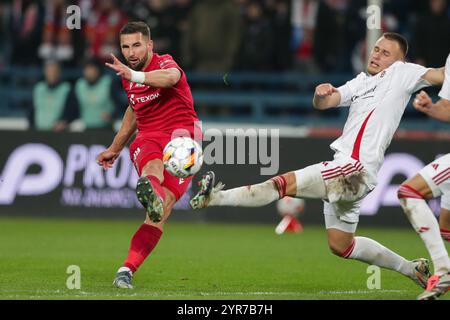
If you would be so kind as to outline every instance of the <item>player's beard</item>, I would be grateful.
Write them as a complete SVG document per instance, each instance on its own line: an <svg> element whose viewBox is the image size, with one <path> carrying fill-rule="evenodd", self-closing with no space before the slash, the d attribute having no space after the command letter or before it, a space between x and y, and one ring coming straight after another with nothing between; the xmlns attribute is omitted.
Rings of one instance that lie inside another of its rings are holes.
<svg viewBox="0 0 450 320"><path fill-rule="evenodd" d="M131 62L127 61L128 66L133 70L136 71L142 71L143 68L147 62L149 58L149 54L148 51L146 57L135 66L134 67L129 63Z"/></svg>

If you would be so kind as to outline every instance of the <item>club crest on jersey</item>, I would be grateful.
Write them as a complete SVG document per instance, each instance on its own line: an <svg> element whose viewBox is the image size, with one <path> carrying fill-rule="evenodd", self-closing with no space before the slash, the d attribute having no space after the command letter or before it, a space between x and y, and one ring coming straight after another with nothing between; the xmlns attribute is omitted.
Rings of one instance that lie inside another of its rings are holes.
<svg viewBox="0 0 450 320"><path fill-rule="evenodd" d="M439 165L440 164L432 164L432 166L436 171L437 169Z"/></svg>

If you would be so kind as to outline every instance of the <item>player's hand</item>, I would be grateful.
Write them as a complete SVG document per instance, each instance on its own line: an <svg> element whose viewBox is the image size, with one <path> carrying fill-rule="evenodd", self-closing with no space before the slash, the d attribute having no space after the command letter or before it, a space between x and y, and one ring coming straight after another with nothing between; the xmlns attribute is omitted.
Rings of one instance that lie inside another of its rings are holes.
<svg viewBox="0 0 450 320"><path fill-rule="evenodd" d="M315 95L322 98L325 97L332 95L334 92L338 92L337 88L336 88L332 85L329 83L325 83L317 86L315 90Z"/></svg>
<svg viewBox="0 0 450 320"><path fill-rule="evenodd" d="M427 113L431 110L433 104L431 99L428 94L424 91L423 90L417 94L413 102L413 105L415 109L422 112Z"/></svg>
<svg viewBox="0 0 450 320"><path fill-rule="evenodd" d="M101 166L106 170L112 167L115 161L118 157L120 154L119 152L115 152L109 149L107 149L99 154L96 159L97 164Z"/></svg>
<svg viewBox="0 0 450 320"><path fill-rule="evenodd" d="M113 60L113 63L105 63L106 67L107 66L116 72L116 74L128 80L131 80L131 71L129 67L128 67L117 59L114 54L111 53L111 56Z"/></svg>

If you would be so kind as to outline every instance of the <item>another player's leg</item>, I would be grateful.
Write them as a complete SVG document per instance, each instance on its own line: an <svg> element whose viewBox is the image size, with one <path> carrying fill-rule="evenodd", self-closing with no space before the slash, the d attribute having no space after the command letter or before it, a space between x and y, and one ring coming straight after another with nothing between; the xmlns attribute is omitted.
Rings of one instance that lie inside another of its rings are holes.
<svg viewBox="0 0 450 320"><path fill-rule="evenodd" d="M447 291L450 287L450 279L447 279L450 271L450 259L442 239L439 225L433 213L427 204L426 200L440 195L435 187L434 195L429 184L420 173L402 184L398 192L398 196L403 209L410 222L423 241L431 257L434 267L434 275L430 278L426 290L417 298L422 300L429 299L435 299Z"/></svg>
<svg viewBox="0 0 450 320"><path fill-rule="evenodd" d="M441 207L439 219L439 224L442 240L450 242L450 210L448 209L442 208L442 200L441 203ZM443 195L443 198L447 196L448 195ZM449 197L450 199L450 194Z"/></svg>
<svg viewBox="0 0 450 320"><path fill-rule="evenodd" d="M163 217L164 213L163 207L166 198L166 194L162 185L164 178L163 172L164 166L161 159L154 159L147 162L143 168L137 183L136 192L138 199L146 210L150 220L156 223L160 221Z"/></svg>
<svg viewBox="0 0 450 320"><path fill-rule="evenodd" d="M333 210L335 210L332 205L325 203L324 207L325 211L325 220L330 250L336 255L343 258L358 260L369 264L396 271L410 278L423 288L425 289L429 275L429 270L428 261L422 258L410 261L406 259L372 239L366 237L354 236L357 227L357 223L351 223L340 220Z"/></svg>
<svg viewBox="0 0 450 320"><path fill-rule="evenodd" d="M313 165L294 172L289 172L275 177L258 184L244 186L222 191L223 185L220 181L214 188L215 180L214 172L209 172L203 176L200 182L200 191L191 200L191 205L194 209L198 209L210 206L231 206L254 207L264 206L285 196L290 196L294 197L322 199L326 197L326 188L317 165Z"/></svg>
<svg viewBox="0 0 450 320"><path fill-rule="evenodd" d="M163 211L164 213L161 222L154 223L147 214L144 224L141 225L132 238L127 257L122 267L118 271L115 279L113 283L117 288L133 288L132 283L132 276L150 253L151 253L159 241L162 235L164 225L172 210L172 208L176 201L175 197L171 191L164 187L163 188L166 195L163 207Z"/></svg>

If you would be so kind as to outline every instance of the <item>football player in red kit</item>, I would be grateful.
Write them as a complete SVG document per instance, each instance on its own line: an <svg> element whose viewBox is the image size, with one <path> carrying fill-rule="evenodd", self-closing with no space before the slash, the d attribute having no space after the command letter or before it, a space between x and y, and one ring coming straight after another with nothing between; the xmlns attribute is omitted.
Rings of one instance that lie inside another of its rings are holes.
<svg viewBox="0 0 450 320"><path fill-rule="evenodd" d="M117 288L133 288L131 281L133 275L158 242L162 234L164 224L171 212L173 205L186 191L192 177L181 179L171 175L164 169L162 158L165 145L174 138L180 136L189 136L194 139L201 139L201 131L198 118L194 108L192 95L184 72L169 54L160 55L154 52L149 28L144 22L130 22L120 30L120 47L127 64L123 64L112 54L113 62L105 64L122 77L122 83L128 97L129 103L120 128L109 147L97 156L97 163L105 169L111 168L122 150L137 130L137 134L130 146L130 156L139 175L136 189L137 197L147 212L146 220L132 237L128 255L122 267L120 267L113 283Z"/></svg>

